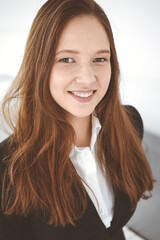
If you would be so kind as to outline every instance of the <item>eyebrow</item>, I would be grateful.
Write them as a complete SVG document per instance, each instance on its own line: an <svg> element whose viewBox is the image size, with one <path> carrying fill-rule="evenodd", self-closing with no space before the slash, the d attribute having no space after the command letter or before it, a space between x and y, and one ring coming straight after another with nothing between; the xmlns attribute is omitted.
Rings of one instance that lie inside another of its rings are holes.
<svg viewBox="0 0 160 240"><path fill-rule="evenodd" d="M66 49L64 49L55 54L57 55L61 53L66 53L79 54L79 51ZM106 54L104 53L110 54L110 50L106 49L101 49L103 50L98 50L98 51L94 53L96 54L104 54L102 53Z"/></svg>

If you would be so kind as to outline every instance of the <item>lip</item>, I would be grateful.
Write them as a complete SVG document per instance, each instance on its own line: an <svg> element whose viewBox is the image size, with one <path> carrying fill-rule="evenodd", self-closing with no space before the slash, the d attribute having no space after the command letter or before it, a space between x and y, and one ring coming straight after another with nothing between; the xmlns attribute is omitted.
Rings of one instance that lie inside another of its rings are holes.
<svg viewBox="0 0 160 240"><path fill-rule="evenodd" d="M82 90L78 91L77 90L75 91L70 92L72 91L68 91L69 94L76 100L80 102L84 102L82 103L86 102L90 102L93 98L96 92L96 90L93 90L81 91ZM72 92L86 93L90 92L93 91L93 94L91 96L83 98L84 97L75 96L77 95L72 94Z"/></svg>
<svg viewBox="0 0 160 240"><path fill-rule="evenodd" d="M96 90L91 89L89 90L79 90L67 91L69 92L73 92L84 93L95 92Z"/></svg>

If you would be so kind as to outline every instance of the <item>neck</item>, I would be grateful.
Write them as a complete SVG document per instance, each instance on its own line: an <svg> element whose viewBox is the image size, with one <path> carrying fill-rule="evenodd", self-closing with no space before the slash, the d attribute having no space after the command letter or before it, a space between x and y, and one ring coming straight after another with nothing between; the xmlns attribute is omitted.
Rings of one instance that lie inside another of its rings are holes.
<svg viewBox="0 0 160 240"><path fill-rule="evenodd" d="M91 134L91 114L90 116L82 118L72 117L72 119L70 119L70 122L74 129L76 133L76 141L75 145L78 147L83 147L90 146Z"/></svg>

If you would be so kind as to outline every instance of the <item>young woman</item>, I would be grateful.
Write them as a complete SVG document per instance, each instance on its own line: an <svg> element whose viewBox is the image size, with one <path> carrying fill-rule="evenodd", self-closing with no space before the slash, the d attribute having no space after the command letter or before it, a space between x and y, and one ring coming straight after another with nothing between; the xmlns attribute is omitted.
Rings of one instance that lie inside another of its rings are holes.
<svg viewBox="0 0 160 240"><path fill-rule="evenodd" d="M96 240L100 239L111 240L120 240L124 239L122 228L130 218L134 211L139 198L148 198L145 192L153 189L153 180L151 171L141 146L141 142L143 135L143 125L140 115L134 107L121 105L118 86L119 69L111 27L106 15L97 3L92 0L49 0L40 9L33 23L27 42L23 61L18 74L3 102L3 112L13 129L13 134L0 144L0 163L1 187L0 240L43 240L62 240L67 239L72 240ZM13 110L16 116L13 119Z"/></svg>

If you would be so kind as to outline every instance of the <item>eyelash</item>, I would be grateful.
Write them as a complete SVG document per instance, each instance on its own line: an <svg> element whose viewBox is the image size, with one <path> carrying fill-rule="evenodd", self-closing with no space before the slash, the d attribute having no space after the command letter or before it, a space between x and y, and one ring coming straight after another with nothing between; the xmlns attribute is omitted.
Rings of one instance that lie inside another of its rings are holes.
<svg viewBox="0 0 160 240"><path fill-rule="evenodd" d="M94 58L94 62L96 60L102 60L103 59L105 61L96 61L99 62L107 62L107 59L105 58L96 58L95 60Z"/></svg>
<svg viewBox="0 0 160 240"><path fill-rule="evenodd" d="M62 59L60 59L58 62L71 63L75 61L72 58L62 58ZM101 63L101 62L107 62L108 60L106 58L96 58L93 60L93 62L98 62L98 63ZM70 62L67 60L72 59L72 61ZM95 60L98 60L98 61L95 61ZM103 59L103 61L101 61ZM100 61L99 60L100 60Z"/></svg>
<svg viewBox="0 0 160 240"><path fill-rule="evenodd" d="M69 63L71 63L65 60L71 59L74 60L71 58L62 58L64 59L60 59L59 62Z"/></svg>

